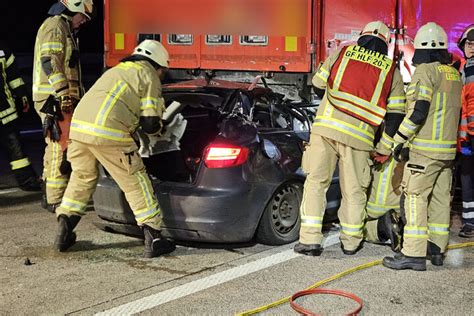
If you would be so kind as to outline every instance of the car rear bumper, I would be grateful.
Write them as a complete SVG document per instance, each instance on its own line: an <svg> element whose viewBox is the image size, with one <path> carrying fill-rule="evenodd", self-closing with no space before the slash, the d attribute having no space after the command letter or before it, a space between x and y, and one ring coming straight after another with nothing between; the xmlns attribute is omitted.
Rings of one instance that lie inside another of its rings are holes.
<svg viewBox="0 0 474 316"><path fill-rule="evenodd" d="M197 187L187 184L161 182L155 186L163 217L163 235L179 240L190 240L204 242L214 242L227 243L246 242L252 239L263 211L275 188L265 185L252 184L244 182L239 183L234 187L226 189L207 188ZM125 234L136 235L135 227L136 222L124 195L112 179L101 178L94 196L94 205L96 212L101 219L105 220L102 224L107 226L107 230Z"/></svg>

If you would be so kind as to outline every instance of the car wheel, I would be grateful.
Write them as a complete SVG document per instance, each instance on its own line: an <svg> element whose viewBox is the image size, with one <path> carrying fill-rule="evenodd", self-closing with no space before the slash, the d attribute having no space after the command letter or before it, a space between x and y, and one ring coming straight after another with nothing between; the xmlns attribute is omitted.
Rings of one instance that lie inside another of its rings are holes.
<svg viewBox="0 0 474 316"><path fill-rule="evenodd" d="M256 232L256 238L258 242L269 245L280 245L289 243L294 241L298 238L300 222L299 210L301 202L302 192L302 185L295 183L289 183L280 187L274 194L265 209Z"/></svg>

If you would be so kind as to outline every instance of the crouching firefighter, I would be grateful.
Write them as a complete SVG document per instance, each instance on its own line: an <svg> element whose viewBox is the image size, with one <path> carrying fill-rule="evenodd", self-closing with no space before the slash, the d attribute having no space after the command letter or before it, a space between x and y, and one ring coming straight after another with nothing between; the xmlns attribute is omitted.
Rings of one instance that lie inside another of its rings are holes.
<svg viewBox="0 0 474 316"><path fill-rule="evenodd" d="M395 64L387 55L390 31L384 23L377 21L366 25L358 40L357 45L345 47L330 56L319 68L312 81L316 94L322 98L312 129L309 144L303 154L302 168L307 175L304 187L304 193L300 211L301 217L300 240L293 250L299 253L316 256L321 254L322 250L321 244L323 237L321 232L323 216L326 208L326 193L332 179L336 164L339 163L339 172L342 202L338 213L341 225L341 244L344 255L353 255L362 247L367 189L371 181L371 164L370 154L374 149L375 133L387 113L393 110L386 105L390 99L404 98L403 84L401 75Z"/></svg>
<svg viewBox="0 0 474 316"><path fill-rule="evenodd" d="M12 171L20 188L26 191L39 191L41 187L39 178L33 168L28 158L24 153L19 138L18 128L16 124L18 119L22 113L29 111L29 101L26 86L17 69L14 55L4 43L0 40L0 147L6 152L9 159Z"/></svg>
<svg viewBox="0 0 474 316"><path fill-rule="evenodd" d="M61 0L53 4L48 12L50 16L43 23L37 32L34 55L33 76L33 99L35 103L35 108L43 122L43 127L46 145L43 163L43 178L45 184L42 207L53 213L60 202L66 187L70 172L70 167L66 159L66 153L70 123L73 110L83 94L77 33L82 26L91 19L94 12L92 0Z"/></svg>
<svg viewBox="0 0 474 316"><path fill-rule="evenodd" d="M392 108L392 112L386 114L383 134L376 148L373 159L375 164L372 170L373 179L370 187L366 209L367 215L367 220L364 229L365 240L374 243L383 243L390 241L391 250L395 252L400 252L402 243L402 224L400 216L401 183L403 174L404 162L396 157L391 156L391 148L393 145L393 137L397 130L405 115L405 97L398 97L394 99L389 99L387 107Z"/></svg>
<svg viewBox="0 0 474 316"><path fill-rule="evenodd" d="M164 108L164 101L161 95L161 79L168 67L168 53L161 43L153 40L145 40L136 47L132 55L122 60L118 65L104 73L79 102L72 119L68 152L68 159L72 166L71 176L60 206L56 211L59 224L55 245L59 251L65 251L75 243L76 236L74 230L85 210L86 206L94 191L97 183L99 163L105 168L123 191L138 224L143 229L145 240L144 256L149 258L173 251L175 246L160 235L162 218L157 199L143 162L138 152L138 147L132 136L139 126L148 134L159 134L163 126L161 118Z"/></svg>
<svg viewBox="0 0 474 316"><path fill-rule="evenodd" d="M433 265L442 265L449 238L450 206L450 191L452 180L452 167L456 152L457 129L460 117L462 84L460 75L456 69L450 66L451 57L447 50L448 38L444 30L438 24L430 22L421 27L417 32L414 42L415 51L412 62L416 67L412 80L407 89L407 114L394 137L393 156L401 157L403 145L407 142L409 150L408 159L405 165L402 183L404 205L401 213L404 224L402 252L392 257L384 257L383 266L398 270L402 269L425 270L427 254Z"/></svg>

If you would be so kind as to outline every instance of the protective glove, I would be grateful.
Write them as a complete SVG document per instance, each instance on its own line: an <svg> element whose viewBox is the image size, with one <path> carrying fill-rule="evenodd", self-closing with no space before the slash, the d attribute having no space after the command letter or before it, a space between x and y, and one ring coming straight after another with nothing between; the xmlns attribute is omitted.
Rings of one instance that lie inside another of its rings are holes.
<svg viewBox="0 0 474 316"><path fill-rule="evenodd" d="M67 113L72 113L74 109L75 105L79 102L77 100L69 96L62 96L60 99L60 108L62 112Z"/></svg>
<svg viewBox="0 0 474 316"><path fill-rule="evenodd" d="M374 162L379 164L383 164L389 159L391 155L383 155L376 152L374 152L372 156L372 158Z"/></svg>
<svg viewBox="0 0 474 316"><path fill-rule="evenodd" d="M58 124L58 120L57 116L48 115L47 114L43 123L43 134L44 138L48 137L49 136L52 141L59 141L61 133L61 131Z"/></svg>
<svg viewBox="0 0 474 316"><path fill-rule="evenodd" d="M400 143L394 147L393 152L394 159L398 162L407 161L409 160L409 148L407 147L403 147L403 143Z"/></svg>

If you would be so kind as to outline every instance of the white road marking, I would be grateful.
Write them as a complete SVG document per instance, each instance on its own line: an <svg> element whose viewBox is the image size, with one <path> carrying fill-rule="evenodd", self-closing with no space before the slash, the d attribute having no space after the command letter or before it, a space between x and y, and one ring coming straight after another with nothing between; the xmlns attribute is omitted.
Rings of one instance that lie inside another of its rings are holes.
<svg viewBox="0 0 474 316"><path fill-rule="evenodd" d="M21 190L17 188L14 188L10 189L0 190L0 195L12 193L20 191Z"/></svg>
<svg viewBox="0 0 474 316"><path fill-rule="evenodd" d="M229 269L185 284L154 294L116 307L96 314L97 315L130 315L154 308L158 306L169 302L201 291L247 275L254 272L262 270L295 258L301 256L295 253L292 248L288 249L290 245L280 246L283 251L270 256ZM339 232L334 233L330 233L323 243L323 247L329 247L339 242Z"/></svg>

